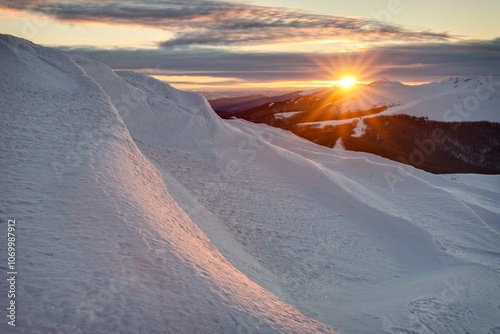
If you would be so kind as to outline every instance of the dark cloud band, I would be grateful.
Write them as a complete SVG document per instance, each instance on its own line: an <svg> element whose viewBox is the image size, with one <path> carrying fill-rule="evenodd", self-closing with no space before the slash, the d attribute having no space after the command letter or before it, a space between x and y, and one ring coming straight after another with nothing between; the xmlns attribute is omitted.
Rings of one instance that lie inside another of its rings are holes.
<svg viewBox="0 0 500 334"><path fill-rule="evenodd" d="M79 48L65 48L70 52L103 62L116 69L141 69L151 74L168 74L183 73L189 75L207 75L215 77L235 77L242 80L266 82L296 80L323 80L339 66L363 62L363 71L371 75L373 79L384 76L405 81L426 81L432 77L465 76L481 76L492 75L500 78L500 39L493 40L452 43L407 44L373 48L360 52L345 54L280 53L242 53L213 49L181 50L106 50Z"/></svg>
<svg viewBox="0 0 500 334"><path fill-rule="evenodd" d="M335 39L339 37L360 40L375 40L379 39L400 40L416 39L421 40L445 40L451 37L446 33L435 33L427 31L414 31L372 19L358 18L311 14L303 11L280 7L258 6L237 2L210 0L166 0L162 1L152 0L147 1L115 0L100 1L24 0L17 1L7 0L0 0L0 7L48 15L63 21L73 21L106 22L110 24L132 24L153 27L170 31L175 36L158 44L163 47L202 45L226 45L275 43L297 41Z"/></svg>

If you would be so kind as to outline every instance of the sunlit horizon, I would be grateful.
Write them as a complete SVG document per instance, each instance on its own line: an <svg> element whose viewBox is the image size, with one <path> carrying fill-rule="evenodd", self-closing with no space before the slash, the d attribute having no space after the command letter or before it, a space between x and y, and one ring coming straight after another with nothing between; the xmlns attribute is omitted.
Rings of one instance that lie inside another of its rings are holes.
<svg viewBox="0 0 500 334"><path fill-rule="evenodd" d="M243 82L228 84L223 84L224 79L210 81L212 77L204 77L203 80L207 80L204 84L200 81L194 81L198 77L193 77L193 82L178 82L171 79L174 77L165 76L149 75L152 77L169 84L178 89L186 90L215 92L228 90L231 91L261 91L269 89L279 91L301 90L314 89L329 89L342 87L342 81L288 81L266 82ZM352 88L358 85L367 85L384 78L380 78L369 81L356 81L347 88ZM401 82L402 84L410 86L423 85L434 81L426 81L424 82ZM187 77L178 76L177 79L187 79Z"/></svg>
<svg viewBox="0 0 500 334"><path fill-rule="evenodd" d="M101 62L116 70L134 70L156 77L180 89L209 91L232 90L300 89L342 86L346 89L357 84L366 84L383 78L409 85L414 85L444 80L450 77L493 76L500 79L500 74L493 64L500 58L497 54L500 26L494 14L500 10L500 3L489 1L489 6L469 6L449 0L444 0L429 13L427 5L402 1L397 8L388 8L386 2L361 1L354 4L317 0L306 3L293 0L259 0L234 6L233 1L220 2L220 6L204 7L204 2L177 4L170 2L110 2L106 4L82 1L74 2L41 0L35 4L0 1L0 32L24 38L34 43L56 48ZM356 78L347 82L342 79L347 76ZM320 3L323 12L316 11ZM422 0L429 5L431 0Z"/></svg>

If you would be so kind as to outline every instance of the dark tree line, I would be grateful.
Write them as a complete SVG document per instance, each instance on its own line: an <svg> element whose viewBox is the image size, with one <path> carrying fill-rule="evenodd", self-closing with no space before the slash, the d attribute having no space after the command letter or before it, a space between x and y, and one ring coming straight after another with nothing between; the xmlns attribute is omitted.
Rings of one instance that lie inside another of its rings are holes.
<svg viewBox="0 0 500 334"><path fill-rule="evenodd" d="M370 117L363 120L366 125L365 133L359 137L352 137L357 121L336 126L296 125L288 125L283 127L302 137L324 146L333 147L340 137L344 145L347 150L372 153L393 160L409 164L432 173L472 173L495 174L500 173L500 124L488 122L441 122L404 115Z"/></svg>

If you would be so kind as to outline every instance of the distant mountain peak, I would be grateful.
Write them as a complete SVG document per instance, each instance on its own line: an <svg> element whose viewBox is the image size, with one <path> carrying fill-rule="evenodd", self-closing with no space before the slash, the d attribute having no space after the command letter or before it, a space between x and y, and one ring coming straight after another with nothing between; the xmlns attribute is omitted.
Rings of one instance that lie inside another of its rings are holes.
<svg viewBox="0 0 500 334"><path fill-rule="evenodd" d="M401 82L397 81L392 81L384 77L385 78L379 79L374 81L369 84L370 86L379 85L403 85Z"/></svg>

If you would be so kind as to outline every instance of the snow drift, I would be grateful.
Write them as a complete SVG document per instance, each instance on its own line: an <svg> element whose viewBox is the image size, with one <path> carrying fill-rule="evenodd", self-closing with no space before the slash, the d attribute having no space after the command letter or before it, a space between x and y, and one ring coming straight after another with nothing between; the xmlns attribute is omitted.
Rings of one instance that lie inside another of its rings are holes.
<svg viewBox="0 0 500 334"><path fill-rule="evenodd" d="M500 197L498 176L460 175L441 176L429 174L376 156L321 147L279 129L238 120L224 121L217 117L203 98L194 93L178 91L167 84L133 72L114 72L103 64L37 46L16 38L1 35L2 138L2 189L9 189L0 196L3 216L20 220L20 276L23 280L19 287L20 327L31 333L63 332L234 333L262 332L421 333L494 333L500 326L500 273Z"/></svg>
<svg viewBox="0 0 500 334"><path fill-rule="evenodd" d="M305 317L292 306L286 304L247 278L226 261L206 237L170 196L161 175L139 151L111 101L96 82L66 54L34 45L24 40L2 35L1 39L2 135L2 189L6 189L1 198L3 216L18 218L19 288L18 292L19 318L16 329L28 333L114 333L232 333L256 330L267 332L333 332L328 327ZM196 106L187 102L183 108L174 108L177 113L197 112ZM10 329L2 320L2 333ZM122 89L133 89L127 84L123 84ZM202 100L196 94L194 104ZM194 94L178 94L182 98Z"/></svg>

